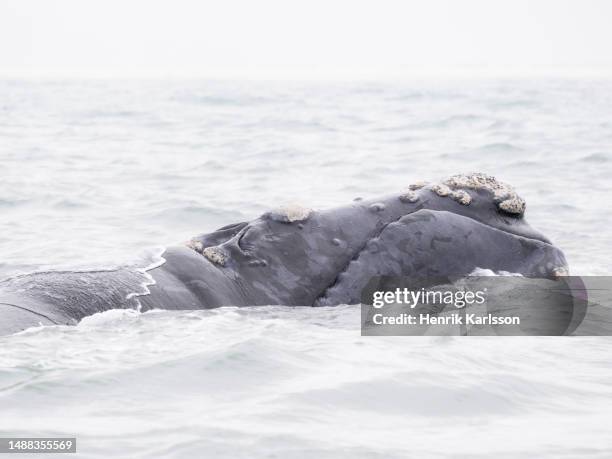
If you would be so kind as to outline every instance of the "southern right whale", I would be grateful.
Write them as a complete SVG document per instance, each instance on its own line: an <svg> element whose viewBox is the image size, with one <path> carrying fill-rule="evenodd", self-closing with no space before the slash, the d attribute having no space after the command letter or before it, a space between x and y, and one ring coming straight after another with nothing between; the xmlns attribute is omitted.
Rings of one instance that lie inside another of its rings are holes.
<svg viewBox="0 0 612 459"><path fill-rule="evenodd" d="M12 333L40 324L75 324L84 317L112 308L167 309L201 309L229 306L267 305L316 306L359 303L361 291L373 276L403 276L422 280L451 276L466 276L478 268L513 272L532 277L554 278L568 274L567 262L561 250L528 224L524 216L526 204L512 187L485 174L474 173L454 176L437 183L414 183L401 192L370 200L357 199L347 206L318 211L298 206L281 207L249 222L236 223L196 237L184 245L167 248L162 255L164 263L147 271L128 266L112 270L38 273L15 277L0 282L0 334Z"/></svg>

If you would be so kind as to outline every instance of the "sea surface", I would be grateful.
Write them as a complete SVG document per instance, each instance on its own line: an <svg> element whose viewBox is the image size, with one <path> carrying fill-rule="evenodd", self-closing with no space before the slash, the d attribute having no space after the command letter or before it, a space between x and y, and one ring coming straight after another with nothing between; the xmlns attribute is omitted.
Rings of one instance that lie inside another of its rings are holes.
<svg viewBox="0 0 612 459"><path fill-rule="evenodd" d="M253 218L278 204L301 203L317 209L346 204L354 198L397 192L415 180L436 180L458 172L482 171L514 185L527 202L526 218L565 251L573 275L607 275L612 273L612 80L545 79L325 83L174 80L0 81L0 279L43 270L115 267L226 224ZM612 458L612 338L468 337L360 337L360 308L346 305L330 308L253 307L181 312L111 311L88 318L76 327L43 327L0 338L0 436L77 436L79 457L305 458Z"/></svg>

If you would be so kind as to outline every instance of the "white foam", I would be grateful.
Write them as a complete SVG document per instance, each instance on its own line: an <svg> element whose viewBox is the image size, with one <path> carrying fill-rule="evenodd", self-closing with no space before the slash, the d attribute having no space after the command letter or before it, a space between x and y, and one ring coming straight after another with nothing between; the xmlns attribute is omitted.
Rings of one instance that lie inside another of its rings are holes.
<svg viewBox="0 0 612 459"><path fill-rule="evenodd" d="M506 271L501 270L499 271L494 271L488 268L484 268L476 267L467 277L476 277L499 276L507 276L524 277L519 273L513 273Z"/></svg>
<svg viewBox="0 0 612 459"><path fill-rule="evenodd" d="M139 292L132 292L126 295L126 300L134 299L137 305L136 310L140 312L142 309L142 305L138 299L138 297L148 295L151 293L149 287L156 284L155 279L147 272L163 265L167 261L162 256L166 249L165 247L159 247L152 249L154 253L150 264L142 268L137 268L137 271L144 275L146 279L141 285L143 291Z"/></svg>
<svg viewBox="0 0 612 459"><path fill-rule="evenodd" d="M94 327L105 324L113 323L119 320L136 317L141 314L139 311L131 309L112 309L106 311L100 312L84 318L79 322L78 327Z"/></svg>

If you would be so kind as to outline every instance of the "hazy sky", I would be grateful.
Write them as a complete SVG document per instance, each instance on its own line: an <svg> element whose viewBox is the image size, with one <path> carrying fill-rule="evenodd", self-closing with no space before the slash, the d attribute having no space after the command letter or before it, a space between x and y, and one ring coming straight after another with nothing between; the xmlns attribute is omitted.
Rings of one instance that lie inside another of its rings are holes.
<svg viewBox="0 0 612 459"><path fill-rule="evenodd" d="M612 0L425 0L419 1L259 0L0 0L0 76L146 76L284 78L317 78L404 77L434 75L612 75Z"/></svg>

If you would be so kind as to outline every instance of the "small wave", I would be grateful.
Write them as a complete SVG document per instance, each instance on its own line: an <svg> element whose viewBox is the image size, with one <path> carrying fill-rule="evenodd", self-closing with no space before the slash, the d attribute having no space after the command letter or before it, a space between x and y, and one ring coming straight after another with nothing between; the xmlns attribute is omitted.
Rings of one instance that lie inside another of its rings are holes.
<svg viewBox="0 0 612 459"><path fill-rule="evenodd" d="M244 219L244 215L238 211L232 211L210 206L185 205L185 206L168 208L148 214L147 219L154 221L165 221L170 222L175 226L179 221L184 225L189 225L207 222L216 222L221 219L227 219L227 221L234 221Z"/></svg>
<svg viewBox="0 0 612 459"><path fill-rule="evenodd" d="M418 141L420 139L414 136L402 136L397 138L396 138L392 141L395 143L413 143Z"/></svg>
<svg viewBox="0 0 612 459"><path fill-rule="evenodd" d="M492 143L483 145L478 148L477 147L477 151L485 153L487 152L494 153L505 153L520 152L524 151L524 149L515 145L511 143L505 142L499 142L497 143Z"/></svg>
<svg viewBox="0 0 612 459"><path fill-rule="evenodd" d="M187 101L195 104L202 105L243 105L244 101L240 99L236 98L219 97L211 96L192 96L187 99L182 100Z"/></svg>
<svg viewBox="0 0 612 459"><path fill-rule="evenodd" d="M52 206L58 209L74 209L90 207L87 203L70 198L65 198L67 199L62 199L52 203Z"/></svg>
<svg viewBox="0 0 612 459"><path fill-rule="evenodd" d="M0 207L17 207L21 205L27 204L29 201L28 199L18 199L20 198L10 199L0 198Z"/></svg>
<svg viewBox="0 0 612 459"><path fill-rule="evenodd" d="M129 110L96 110L79 114L86 118L128 118L139 117L145 115L145 113L137 111Z"/></svg>
<svg viewBox="0 0 612 459"><path fill-rule="evenodd" d="M494 109L501 109L522 108L531 108L537 106L537 104L535 101L527 99L520 99L516 100L510 100L493 102L490 106Z"/></svg>
<svg viewBox="0 0 612 459"><path fill-rule="evenodd" d="M428 96L424 92L420 91L414 91L402 93L392 97L387 98L387 100L397 102L403 102L407 101L420 100L425 98Z"/></svg>
<svg viewBox="0 0 612 459"><path fill-rule="evenodd" d="M486 119L477 115L469 114L463 114L461 115L456 115L445 118L439 122L439 125L444 126L448 126L456 124L468 123L470 124L476 122L483 121Z"/></svg>
<svg viewBox="0 0 612 459"><path fill-rule="evenodd" d="M556 202L552 201L554 202L553 204L549 204L551 209L551 210L561 212L569 213L573 215L577 215L580 214L581 209L579 207L563 202Z"/></svg>
<svg viewBox="0 0 612 459"><path fill-rule="evenodd" d="M600 152L598 153L593 153L589 155L580 158L580 161L594 163L606 163L612 161L612 154L610 153L606 153Z"/></svg>
<svg viewBox="0 0 612 459"><path fill-rule="evenodd" d="M276 99L260 96L251 96L244 94L237 94L230 96L200 94L188 92L183 92L172 97L172 100L176 102L207 106L232 106L237 107L241 106L262 105L277 101Z"/></svg>

